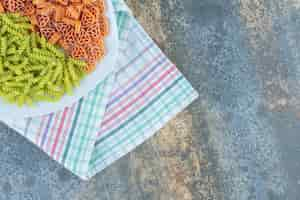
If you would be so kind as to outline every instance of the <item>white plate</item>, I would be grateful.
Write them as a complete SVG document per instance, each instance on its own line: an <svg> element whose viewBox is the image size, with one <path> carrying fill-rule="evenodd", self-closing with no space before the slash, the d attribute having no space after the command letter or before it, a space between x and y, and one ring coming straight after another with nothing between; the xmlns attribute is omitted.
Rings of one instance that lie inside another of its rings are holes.
<svg viewBox="0 0 300 200"><path fill-rule="evenodd" d="M53 103L44 102L38 103L32 107L27 106L19 107L15 105L5 103L0 97L0 119L13 118L21 118L38 116L48 114L62 109L67 106L71 105L82 97L87 95L89 91L95 88L97 84L106 78L109 73L113 72L116 60L118 47L118 33L116 24L116 20L111 0L106 0L107 7L106 12L109 22L109 35L105 38L106 54L102 61L96 65L96 69L94 72L86 76L82 81L80 85L74 91L72 96L65 95L59 102Z"/></svg>

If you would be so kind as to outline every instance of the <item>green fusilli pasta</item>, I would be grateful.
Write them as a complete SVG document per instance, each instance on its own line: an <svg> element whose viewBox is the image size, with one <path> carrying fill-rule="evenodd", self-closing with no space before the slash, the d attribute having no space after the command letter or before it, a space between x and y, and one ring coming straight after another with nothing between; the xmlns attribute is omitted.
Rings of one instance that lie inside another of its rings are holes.
<svg viewBox="0 0 300 200"><path fill-rule="evenodd" d="M32 26L27 18L15 13L0 14L0 73L0 95L5 101L22 106L25 104L32 105L36 102L41 101L45 101L54 102L60 100L65 93L71 94L74 87L80 84L80 80L84 77L83 67L87 64L82 61L76 60L66 56L62 50L48 42L44 37L40 37L35 33L31 32Z"/></svg>
<svg viewBox="0 0 300 200"><path fill-rule="evenodd" d="M7 38L5 37L1 37L0 42L1 40L1 47L0 52L2 57L5 57L7 48Z"/></svg>

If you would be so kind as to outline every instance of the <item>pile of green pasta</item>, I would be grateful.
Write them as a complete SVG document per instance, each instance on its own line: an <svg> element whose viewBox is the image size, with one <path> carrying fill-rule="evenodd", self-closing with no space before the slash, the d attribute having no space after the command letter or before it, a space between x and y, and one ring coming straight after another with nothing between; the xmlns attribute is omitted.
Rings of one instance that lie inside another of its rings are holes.
<svg viewBox="0 0 300 200"><path fill-rule="evenodd" d="M35 33L31 31L32 27L28 19L18 14L0 14L0 96L8 102L21 106L26 105L32 105L36 102L44 101L53 102L60 100L65 93L71 94L74 87L78 85L85 74L82 69L86 64L85 62L73 59L65 55L61 49L47 42L46 39L39 36Z"/></svg>

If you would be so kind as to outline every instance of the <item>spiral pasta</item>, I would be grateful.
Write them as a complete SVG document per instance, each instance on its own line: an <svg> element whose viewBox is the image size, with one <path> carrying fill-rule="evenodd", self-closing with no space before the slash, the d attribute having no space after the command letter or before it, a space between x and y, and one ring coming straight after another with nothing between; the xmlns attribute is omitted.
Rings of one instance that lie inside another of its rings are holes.
<svg viewBox="0 0 300 200"><path fill-rule="evenodd" d="M2 14L0 16L0 26L6 31L1 31L0 44L0 96L9 103L13 103L22 106L26 104L31 105L38 101L46 101L53 102L59 100L66 93L71 94L75 86L79 84L80 80L84 77L82 69L87 64L83 61L79 61L67 56L57 47L49 43L44 37L40 37L36 34L31 32L29 19L16 14Z"/></svg>

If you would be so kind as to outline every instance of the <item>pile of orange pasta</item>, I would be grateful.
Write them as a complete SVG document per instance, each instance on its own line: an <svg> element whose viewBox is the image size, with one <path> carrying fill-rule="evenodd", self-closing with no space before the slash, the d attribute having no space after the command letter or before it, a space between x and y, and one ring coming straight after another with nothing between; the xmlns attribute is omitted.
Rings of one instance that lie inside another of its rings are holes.
<svg viewBox="0 0 300 200"><path fill-rule="evenodd" d="M0 12L9 12L20 13L25 16L29 17L31 24L34 25L34 31L38 32L40 35L45 37L50 43L58 45L64 49L66 53L76 59L79 59L88 63L85 69L86 72L92 72L95 68L96 62L102 59L105 53L104 39L108 34L109 31L107 19L105 15L105 4L104 0L0 0Z"/></svg>

